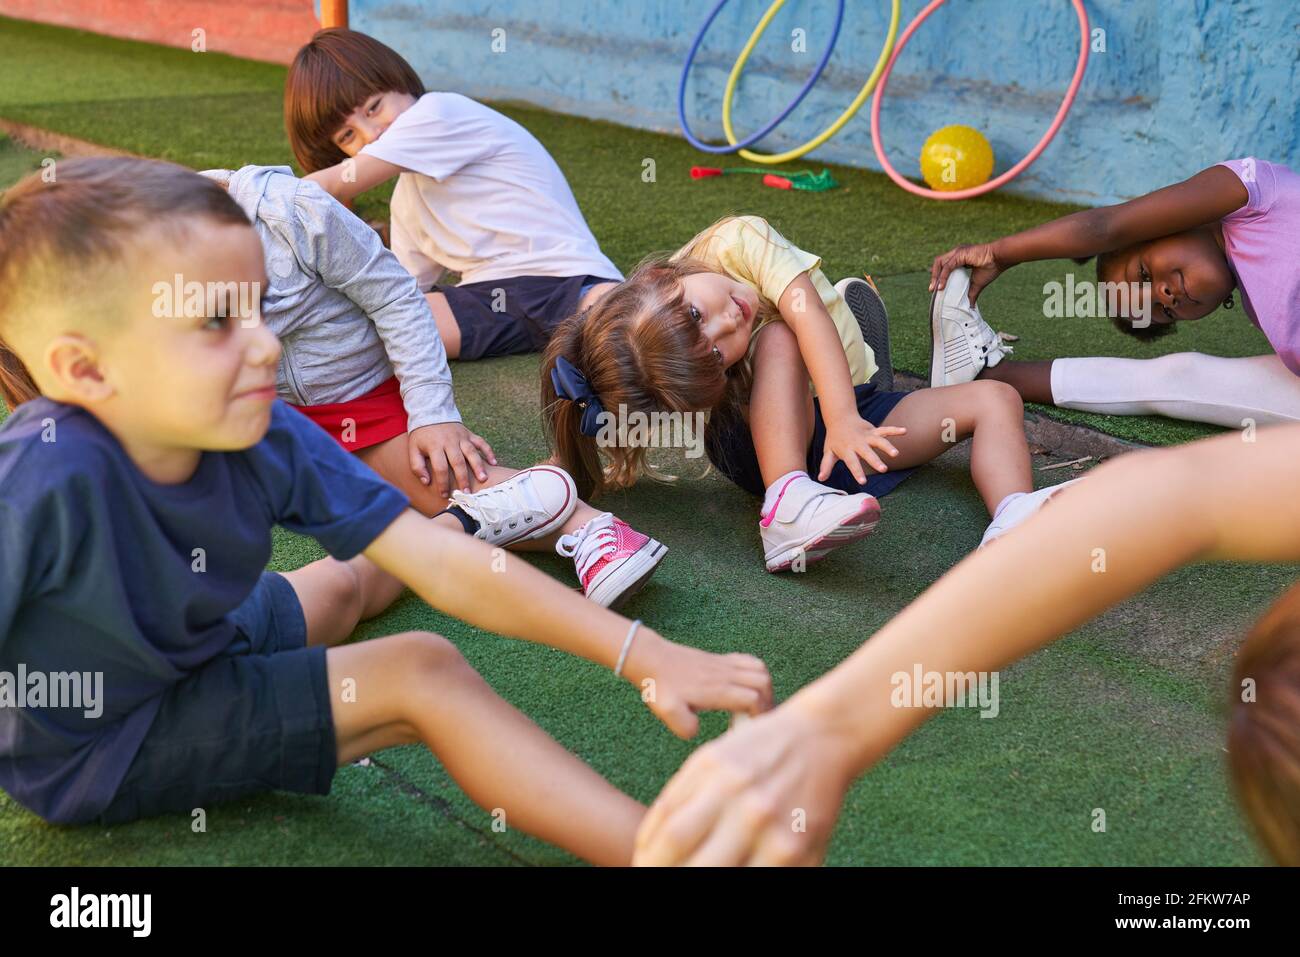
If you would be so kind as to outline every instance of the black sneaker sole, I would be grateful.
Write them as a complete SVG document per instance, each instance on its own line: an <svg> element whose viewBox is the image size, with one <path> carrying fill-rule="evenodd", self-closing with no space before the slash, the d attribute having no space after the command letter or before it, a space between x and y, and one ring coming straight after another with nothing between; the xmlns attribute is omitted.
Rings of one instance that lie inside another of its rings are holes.
<svg viewBox="0 0 1300 957"><path fill-rule="evenodd" d="M890 345L888 314L882 299L867 281L855 279L847 285L844 299L857 320L865 342L872 351L878 368L869 381L882 391L894 391L894 379Z"/></svg>

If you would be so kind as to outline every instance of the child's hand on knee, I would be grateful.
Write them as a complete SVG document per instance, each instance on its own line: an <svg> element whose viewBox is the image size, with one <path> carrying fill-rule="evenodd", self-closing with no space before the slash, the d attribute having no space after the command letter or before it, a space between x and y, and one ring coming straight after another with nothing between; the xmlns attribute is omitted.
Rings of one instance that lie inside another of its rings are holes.
<svg viewBox="0 0 1300 957"><path fill-rule="evenodd" d="M863 461L874 471L880 473L887 471L887 466L875 450L883 452L891 457L895 457L900 453L887 437L906 434L906 429L901 427L877 427L858 416L828 425L822 460L819 468L818 481L825 481L829 476L837 460L843 461L858 484L865 484L867 476L862 466Z"/></svg>
<svg viewBox="0 0 1300 957"><path fill-rule="evenodd" d="M411 470L424 485L432 485L444 499L456 488L468 492L474 487L470 474L481 483L487 480L486 464L496 465L494 453L487 441L458 423L451 422L420 427L408 433L408 453Z"/></svg>

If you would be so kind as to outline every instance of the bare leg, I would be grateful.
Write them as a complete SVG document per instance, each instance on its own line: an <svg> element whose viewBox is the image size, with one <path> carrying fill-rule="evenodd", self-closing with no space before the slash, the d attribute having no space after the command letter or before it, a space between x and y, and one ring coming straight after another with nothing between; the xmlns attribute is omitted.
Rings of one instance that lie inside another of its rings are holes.
<svg viewBox="0 0 1300 957"><path fill-rule="evenodd" d="M339 644L350 636L359 622L379 614L400 596L405 587L398 579L384 571L363 556L358 556L347 562L325 558L284 574L294 589L302 607L307 626L308 644L331 646Z"/></svg>
<svg viewBox="0 0 1300 957"><path fill-rule="evenodd" d="M879 425L900 426L908 430L906 434L890 438L900 454L887 462L893 468L906 468L932 460L959 441L972 436L971 476L991 515L1008 493L1033 491L1031 463L1024 431L1023 404L1015 391L1004 383L976 381L960 385L918 390L903 398Z"/></svg>
<svg viewBox="0 0 1300 957"><path fill-rule="evenodd" d="M285 575L302 603L310 646L330 646L327 663L340 765L391 745L422 741L432 749L470 796L484 808L504 810L507 826L519 827L596 863L625 864L630 861L635 833L645 808L614 788L499 697L444 638L416 633L334 648L351 634L359 620L379 613L399 595L403 585L362 556L345 563L328 557ZM340 693L345 678L353 679L347 700Z"/></svg>
<svg viewBox="0 0 1300 957"><path fill-rule="evenodd" d="M1051 373L1053 360L1037 361L1020 361L1005 359L997 365L985 368L977 378L1003 382L1013 386L1020 395L1023 401L1051 405L1055 404L1051 386Z"/></svg>
<svg viewBox="0 0 1300 957"><path fill-rule="evenodd" d="M435 322L448 359L457 359L460 353L461 339L460 328L447 301L445 294L439 292L425 293L426 299L434 316Z"/></svg>
<svg viewBox="0 0 1300 957"><path fill-rule="evenodd" d="M495 693L448 640L429 633L408 633L328 650L327 665L339 761L340 765L389 746L422 742L434 753L469 797L482 808L504 817L505 824L541 838L596 864L629 865L636 832L646 808L614 787Z"/></svg>
<svg viewBox="0 0 1300 957"><path fill-rule="evenodd" d="M761 428L750 428L764 484L769 486L787 472L807 470L807 456L813 428L813 406L808 374L795 335L784 322L773 322L760 331L754 357L754 377L749 410L750 421L763 423Z"/></svg>
<svg viewBox="0 0 1300 957"><path fill-rule="evenodd" d="M447 507L449 501L430 486L424 486L410 469L407 453L407 435L399 435L385 442L357 452L358 457L382 477L407 495L416 510L427 516L433 516ZM553 551L555 543L560 535L572 532L600 513L580 500L573 514L558 531L546 537L517 543L509 548L521 551ZM488 481L480 484L471 473L471 489L475 491L498 484L518 474L518 470L500 466L487 466Z"/></svg>

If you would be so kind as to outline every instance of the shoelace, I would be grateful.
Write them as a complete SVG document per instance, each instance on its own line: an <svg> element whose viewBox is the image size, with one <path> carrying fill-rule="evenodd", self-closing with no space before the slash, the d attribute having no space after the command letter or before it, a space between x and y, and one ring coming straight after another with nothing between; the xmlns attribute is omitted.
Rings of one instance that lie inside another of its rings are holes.
<svg viewBox="0 0 1300 957"><path fill-rule="evenodd" d="M579 579L584 580L588 570L598 561L617 547L612 513L602 513L585 524L575 532L561 536L556 545L556 550L562 557L575 558Z"/></svg>
<svg viewBox="0 0 1300 957"><path fill-rule="evenodd" d="M963 322L971 342L986 359L991 355L996 354L1004 356L1014 353L1013 347L1002 342L996 331L981 319L977 320L973 310ZM977 328L972 332L972 326Z"/></svg>
<svg viewBox="0 0 1300 957"><path fill-rule="evenodd" d="M530 480L510 481L469 494L459 490L453 491L451 500L465 510L485 528L489 528L494 534L500 533L507 524L512 529L517 528L521 521L527 524L547 517L547 513L532 489Z"/></svg>

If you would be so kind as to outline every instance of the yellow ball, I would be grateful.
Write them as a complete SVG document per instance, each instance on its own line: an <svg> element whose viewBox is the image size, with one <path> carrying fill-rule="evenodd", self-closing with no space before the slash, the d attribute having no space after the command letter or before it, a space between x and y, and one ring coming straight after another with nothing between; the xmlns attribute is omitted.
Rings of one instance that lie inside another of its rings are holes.
<svg viewBox="0 0 1300 957"><path fill-rule="evenodd" d="M948 125L934 132L924 143L920 157L921 174L926 183L935 191L954 191L974 187L986 182L992 173L994 162L993 152L987 139L976 129L963 125Z"/></svg>

